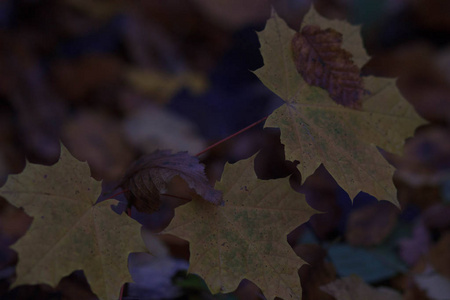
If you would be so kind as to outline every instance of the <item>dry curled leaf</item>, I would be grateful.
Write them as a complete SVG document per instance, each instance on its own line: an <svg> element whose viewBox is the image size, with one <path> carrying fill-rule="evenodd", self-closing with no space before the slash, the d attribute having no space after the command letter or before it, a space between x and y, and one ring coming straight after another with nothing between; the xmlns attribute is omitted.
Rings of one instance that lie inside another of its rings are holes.
<svg viewBox="0 0 450 300"><path fill-rule="evenodd" d="M328 91L331 98L336 102L345 106L357 109L361 108L364 90L359 68L353 62L351 53L342 48L342 34L330 28L324 30L316 25L308 25L303 27L301 31L296 33L292 40L292 49L295 63L297 70L308 84L320 87Z"/></svg>
<svg viewBox="0 0 450 300"><path fill-rule="evenodd" d="M218 206L222 204L222 197L221 193L213 188L209 183L204 172L204 166L198 162L198 158L191 156L186 152L180 152L172 154L170 150L156 151L153 153L142 157L129 169L119 185L124 189L127 198L130 204L136 207L138 211L150 213L157 211L161 205L160 194L165 193L167 189L167 185L176 175L181 178L200 196L207 201Z"/></svg>

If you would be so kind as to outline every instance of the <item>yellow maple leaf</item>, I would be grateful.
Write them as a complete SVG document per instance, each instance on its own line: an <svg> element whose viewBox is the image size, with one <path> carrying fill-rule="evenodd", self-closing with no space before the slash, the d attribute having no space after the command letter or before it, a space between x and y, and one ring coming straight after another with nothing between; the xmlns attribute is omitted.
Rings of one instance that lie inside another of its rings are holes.
<svg viewBox="0 0 450 300"><path fill-rule="evenodd" d="M285 145L286 159L300 161L299 167L303 180L312 174L320 164L324 165L340 186L353 198L362 190L380 199L388 200L398 205L395 188L392 182L393 168L378 151L377 147L401 155L405 139L413 134L415 127L426 122L414 110L412 106L403 98L396 87L394 79L377 78L372 76L362 78L361 108L357 110L338 104L330 97L332 86L325 90L320 83L315 86L309 85L297 70L303 66L294 63L292 48L292 39L297 33L290 29L282 19L275 15L267 22L266 29L258 33L261 45L261 52L264 59L264 66L254 72L266 86L283 99L286 103L271 114L266 123L265 127L279 127L281 131L281 142ZM346 52L340 56L351 55L353 63L359 68L370 59L364 49L358 26L353 26L343 21L331 21L321 17L312 9L305 17L301 30L307 26L313 26L342 34L342 47ZM326 64L325 58L312 59L317 64ZM336 70L310 70L310 72L329 73ZM339 64L344 60L339 57Z"/></svg>
<svg viewBox="0 0 450 300"><path fill-rule="evenodd" d="M127 267L128 254L132 252L147 252L141 237L139 224L127 216L116 214L109 206L117 204L118 200L108 200L95 204L101 190L101 183L90 177L90 171L87 163L78 161L62 146L60 159L53 167L29 163L21 174L9 176L7 182L0 190L0 194L15 206L24 208L25 212L34 218L33 222L28 232L12 248L19 253L19 261L16 269L17 279L13 285L45 283L55 287L61 278L76 270L82 269L92 289L101 299L117 299L122 284L132 280Z"/></svg>
<svg viewBox="0 0 450 300"><path fill-rule="evenodd" d="M242 279L249 279L261 288L267 299L272 299L277 296L286 299L301 299L301 287L297 271L305 262L297 256L287 242L287 234L301 224L306 222L315 211L306 204L304 195L295 192L290 186L288 178L272 180L258 180L253 169L254 157L225 166L221 181L216 184L215 188L223 192L225 206L217 206L196 199L176 209L175 217L164 232L190 241L190 263L189 272L201 275L213 293L234 291Z"/></svg>

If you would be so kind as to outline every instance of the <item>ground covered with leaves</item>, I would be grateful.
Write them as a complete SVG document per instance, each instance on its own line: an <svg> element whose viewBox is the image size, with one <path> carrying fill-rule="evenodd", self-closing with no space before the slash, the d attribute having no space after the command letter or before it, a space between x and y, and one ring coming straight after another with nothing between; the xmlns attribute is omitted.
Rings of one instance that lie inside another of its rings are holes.
<svg viewBox="0 0 450 300"><path fill-rule="evenodd" d="M84 0L49 1L0 0L0 294L2 299L182 299L408 299L450 299L450 131L448 122L450 114L450 6L446 0L393 1L289 0L90 1ZM232 135L254 122L258 123L237 136ZM229 136L233 137L210 149L209 145Z"/></svg>

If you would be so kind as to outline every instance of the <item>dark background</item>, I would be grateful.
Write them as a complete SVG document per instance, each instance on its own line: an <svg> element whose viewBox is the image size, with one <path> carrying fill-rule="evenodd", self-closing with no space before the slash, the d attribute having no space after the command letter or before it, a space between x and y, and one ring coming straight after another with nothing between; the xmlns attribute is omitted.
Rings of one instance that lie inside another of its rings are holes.
<svg viewBox="0 0 450 300"><path fill-rule="evenodd" d="M251 71L263 66L256 31L262 30L273 6L293 29L298 29L303 16L311 5L310 1L279 0L267 1L258 0L114 1L67 0L63 1L0 0L0 182L5 183L8 174L20 173L27 161L49 165L58 161L61 140L78 159L88 161L94 178L103 180L105 198L114 193L114 186L132 162L140 156L158 149L189 152L194 155L211 144L270 114L282 102L259 82ZM384 201L378 202L369 195L360 193L353 203L322 166L299 188L300 177L294 163L285 161L278 129L263 129L262 123L201 156L212 183L220 177L223 165L249 156L261 149L256 166L258 177L266 179L291 175L292 185L305 194L311 206L327 213L315 216L291 234L288 239L295 251L312 265L300 270L305 299L332 299L317 287L349 273L356 273L373 285L389 286L403 292L405 299L428 299L439 287L421 286L415 276L431 264L438 275L450 280L450 208L450 132L448 126L450 111L450 2L445 0L324 0L315 2L316 7L325 17L343 19L362 26L362 33L367 51L374 58L363 68L362 73L398 78L398 86L403 94L430 123L418 129L415 136L407 142L404 157L390 157L390 161L399 169L394 179L403 211ZM13 279L17 256L8 246L25 233L32 219L0 198L0 293L3 299L94 299L79 271L64 279L56 289L45 286L25 286L7 291ZM166 294L151 285L152 276L159 276L157 269L147 274L147 288L126 289L122 299L172 298L207 299L212 297L198 278L193 276L173 282L174 294ZM154 232L160 230L171 220L173 208L183 201L167 199L160 212L150 215L134 212L133 216ZM189 254L187 242L161 235L161 240L170 248L172 262L176 261L173 273L185 269ZM244 282L236 293L225 297L258 299L262 294L250 283ZM375 250L382 257L393 257L385 269L373 269L369 262ZM355 264L368 267L355 270ZM346 264L350 256L357 259Z"/></svg>

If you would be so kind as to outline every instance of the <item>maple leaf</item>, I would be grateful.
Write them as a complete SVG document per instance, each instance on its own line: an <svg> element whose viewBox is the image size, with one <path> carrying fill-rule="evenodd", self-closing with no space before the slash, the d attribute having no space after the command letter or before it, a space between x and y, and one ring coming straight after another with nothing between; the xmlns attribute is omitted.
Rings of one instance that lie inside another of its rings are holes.
<svg viewBox="0 0 450 300"><path fill-rule="evenodd" d="M250 280L260 287L267 298L272 299L276 296L286 299L301 299L301 288L297 271L305 263L294 252L287 242L287 234L301 224L307 221L315 211L306 204L304 195L295 192L290 186L288 178L272 180L258 180L253 169L254 157L231 164L226 164L221 181L216 184L216 188L223 191L225 206L216 206L195 199L186 205L176 208L175 217L164 232L183 238L190 242L190 263L189 272L196 273L203 278L213 293L234 291L243 278Z"/></svg>
<svg viewBox="0 0 450 300"><path fill-rule="evenodd" d="M285 145L286 159L300 161L299 167L303 180L312 174L322 163L342 188L353 198L362 190L380 199L385 199L398 205L395 188L392 182L393 168L378 151L377 147L401 155L404 140L411 135L416 127L425 122L401 95L395 85L395 80L375 77L361 77L362 83L356 82L354 71L356 65L359 69L369 58L364 49L358 27L342 21L331 21L321 17L312 8L305 18L300 33L308 35L312 27L318 34L332 28L331 52L340 52L338 45L347 50L340 54L334 55L337 61L348 60L336 66L331 65L336 61L322 57L326 52L326 48L315 52L308 48L313 48L317 45L311 42L306 49L296 49L297 52L310 51L311 60L320 58L319 64L324 64L325 71L309 68L317 66L317 62L310 65L298 57L293 57L292 47L296 48L297 33L290 29L282 19L275 15L268 21L265 30L258 33L261 45L261 52L264 59L264 66L255 72L261 81L270 89L283 99L285 103L271 114L266 122L266 127L279 127L281 131L281 142ZM347 74L352 78L347 91L335 92L335 88L344 88L338 84L333 83L340 71ZM327 79L315 80L297 71L306 68L304 73L310 74L317 70L317 75L332 76ZM336 103L332 98L339 99L339 103L359 107L358 102L362 103L359 111ZM336 41L336 32L342 34L342 40ZM327 33L321 42L322 46L326 45ZM315 81L318 86L312 86L307 83ZM348 52L353 56L350 62ZM365 93L360 93L362 86ZM306 39L303 44L310 43Z"/></svg>
<svg viewBox="0 0 450 300"><path fill-rule="evenodd" d="M29 231L12 248L19 253L19 261L16 269L17 279L13 285L46 283L55 287L61 278L76 270L82 269L93 291L102 299L117 299L121 284L131 280L127 267L127 258L130 252L142 252L146 250L140 234L140 224L125 215L118 215L109 207L119 202L115 200L105 201L95 204L101 190L101 183L90 177L90 171L88 165L76 159L62 146L60 159L54 166L46 166L29 163L21 174L9 176L7 182L0 190L0 194L15 206L24 208L25 212L34 218Z"/></svg>
<svg viewBox="0 0 450 300"><path fill-rule="evenodd" d="M179 152L172 155L171 151L166 150L164 151L156 151L153 153L142 157L129 169L119 185L126 191L125 194L129 202L133 205L140 211L150 213L158 210L161 204L160 194L166 192L167 185L176 175L181 178L204 199L216 205L220 205L223 202L221 193L213 188L209 183L204 172L204 166L200 164L198 158L191 156L186 152Z"/></svg>

